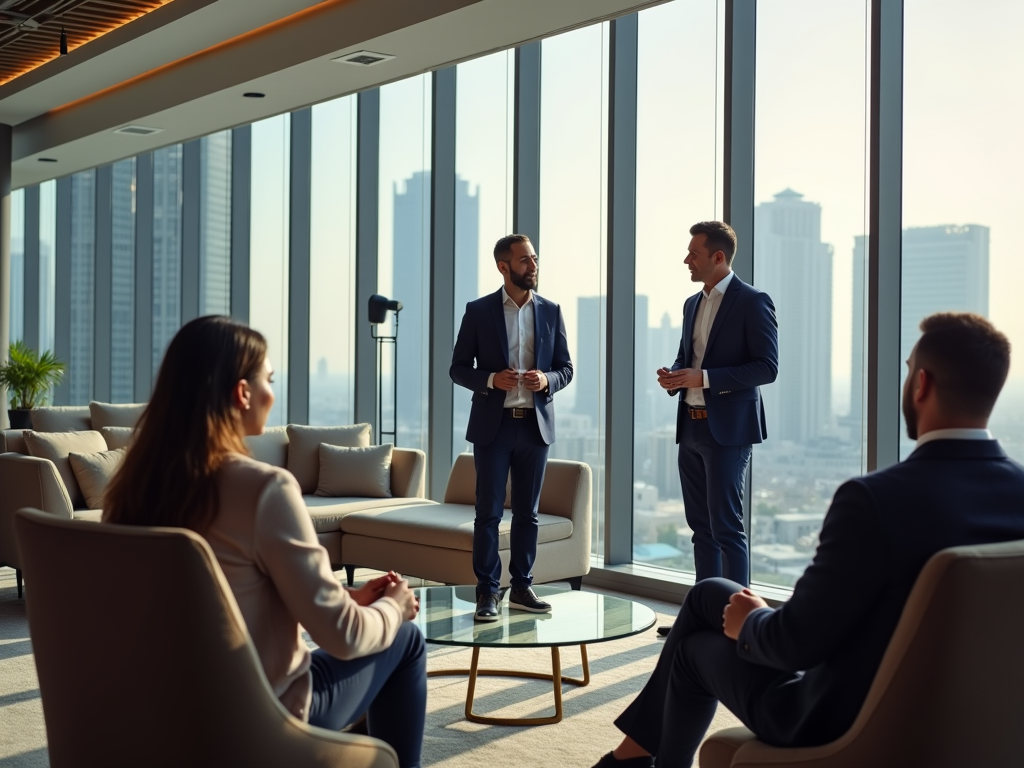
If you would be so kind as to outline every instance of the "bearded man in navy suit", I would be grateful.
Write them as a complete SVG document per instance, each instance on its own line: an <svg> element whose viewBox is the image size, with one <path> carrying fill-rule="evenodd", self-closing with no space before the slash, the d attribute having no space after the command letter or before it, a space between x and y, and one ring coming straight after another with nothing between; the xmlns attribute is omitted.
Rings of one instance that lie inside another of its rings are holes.
<svg viewBox="0 0 1024 768"><path fill-rule="evenodd" d="M551 605L539 599L532 588L532 566L536 557L538 534L538 507L549 447L555 441L554 394L568 385L574 375L560 306L537 295L538 258L528 236L513 234L498 240L493 254L504 284L497 292L468 303L454 348L450 374L452 381L474 392L466 439L473 444L476 473L476 516L474 525L473 564L477 582L477 621L497 621L502 567L499 556L499 525L503 516L506 482L511 472L510 608L540 613L551 611Z"/></svg>
<svg viewBox="0 0 1024 768"><path fill-rule="evenodd" d="M774 610L742 584L717 577L699 582L688 592L652 676L638 696L615 722L626 738L594 768L652 768L674 768L688 768L721 701L761 740L776 746L814 746L833 742L849 730L862 707L917 578L932 555L946 548L1024 539L1024 466L1008 457L986 426L1010 367L1010 342L984 318L968 313L942 313L921 322L922 335L908 359L902 406L909 438L917 440L914 451L901 463L847 482L837 490L822 525L816 555L787 602Z"/></svg>
<svg viewBox="0 0 1024 768"><path fill-rule="evenodd" d="M740 280L731 269L738 242L733 228L722 221L696 223L689 231L692 236L684 262L689 268L691 281L703 284L703 290L685 300L682 336L677 357L671 369L658 369L658 384L672 395L682 392L677 412L676 441L679 446L678 461L686 520L691 530L697 580L721 576L745 585L749 585L749 551L743 521L742 494L753 443L760 443L768 436L759 387L775 381L778 371L778 326L771 297Z"/></svg>

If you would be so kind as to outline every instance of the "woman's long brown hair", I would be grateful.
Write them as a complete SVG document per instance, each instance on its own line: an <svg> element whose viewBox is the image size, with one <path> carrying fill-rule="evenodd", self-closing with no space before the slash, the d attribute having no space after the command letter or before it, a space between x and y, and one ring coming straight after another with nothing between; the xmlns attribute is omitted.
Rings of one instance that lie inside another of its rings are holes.
<svg viewBox="0 0 1024 768"><path fill-rule="evenodd" d="M122 465L105 493L103 521L122 524L185 527L203 534L217 514L216 472L229 453L249 454L244 441L240 414L233 404L233 391L241 378L252 382L265 361L267 346L263 335L224 316L206 316L190 321L177 332L165 354L151 399L141 416Z"/></svg>

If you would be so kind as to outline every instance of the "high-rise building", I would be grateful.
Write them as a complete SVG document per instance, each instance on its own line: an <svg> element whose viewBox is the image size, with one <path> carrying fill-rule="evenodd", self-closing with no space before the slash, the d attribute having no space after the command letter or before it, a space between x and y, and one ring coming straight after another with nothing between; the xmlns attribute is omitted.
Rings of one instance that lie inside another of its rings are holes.
<svg viewBox="0 0 1024 768"><path fill-rule="evenodd" d="M135 160L131 158L114 163L112 167L111 236L111 299L111 402L134 402L134 332L135 202Z"/></svg>
<svg viewBox="0 0 1024 768"><path fill-rule="evenodd" d="M987 317L989 306L989 249L990 229L985 226L967 224L909 228L903 230L902 251L901 359L906 359L920 334L919 323L925 316L942 311L957 311L974 312Z"/></svg>
<svg viewBox="0 0 1024 768"><path fill-rule="evenodd" d="M601 408L604 401L602 388L605 377L604 366L605 360L603 339L606 317L606 300L604 296L578 297L577 308L576 350L573 359L575 373L572 388L574 392L574 413L589 417L592 428L597 428L601 418Z"/></svg>
<svg viewBox="0 0 1024 768"><path fill-rule="evenodd" d="M831 423L832 246L821 242L821 205L803 200L803 194L787 189L775 195L775 200L755 207L755 286L771 295L776 309L779 327L779 373L775 383L762 388L770 439L801 443L820 437L828 431Z"/></svg>
<svg viewBox="0 0 1024 768"><path fill-rule="evenodd" d="M11 285L10 296L10 321L9 332L11 341L22 340L24 333L24 253L23 239L12 235L11 242L10 281Z"/></svg>
<svg viewBox="0 0 1024 768"><path fill-rule="evenodd" d="M224 131L202 138L200 145L200 167L202 196L200 210L200 314L230 314L231 218L231 131Z"/></svg>
<svg viewBox="0 0 1024 768"><path fill-rule="evenodd" d="M154 189L153 248L153 310L152 325L153 335L152 354L154 379L167 346L181 325L181 188L182 156L181 145L173 145L153 152Z"/></svg>
<svg viewBox="0 0 1024 768"><path fill-rule="evenodd" d="M901 326L900 332L901 360L906 360L920 335L919 324L924 317L939 311L968 311L988 316L989 258L990 228L980 225L945 225L904 229L902 235ZM856 428L862 424L864 364L867 238L862 235L855 238L853 258L853 312L850 424Z"/></svg>
<svg viewBox="0 0 1024 768"><path fill-rule="evenodd" d="M425 449L422 440L427 424L427 398L425 389L427 358L430 342L429 332L431 175L429 171L416 171L404 183L404 191L394 186L393 248L393 298L402 302L397 350L398 395L397 438L401 446ZM468 182L456 177L455 191L456 229L456 262L460 266L455 288L455 307L464 309L466 302L478 297L479 189L470 194ZM385 425L391 425L385 417Z"/></svg>
<svg viewBox="0 0 1024 768"><path fill-rule="evenodd" d="M92 399L93 387L94 316L95 232L95 169L71 176L71 196L72 218L70 253L71 261L71 298L70 359L66 374L70 389L70 401L74 403L87 403Z"/></svg>

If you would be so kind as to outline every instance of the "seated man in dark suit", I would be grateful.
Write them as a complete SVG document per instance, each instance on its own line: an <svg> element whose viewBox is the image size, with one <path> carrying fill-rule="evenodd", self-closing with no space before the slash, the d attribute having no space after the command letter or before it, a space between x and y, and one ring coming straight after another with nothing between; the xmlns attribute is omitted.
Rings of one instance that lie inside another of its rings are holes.
<svg viewBox="0 0 1024 768"><path fill-rule="evenodd" d="M821 529L818 551L787 603L775 610L742 585L718 577L699 582L688 593L649 682L615 723L626 737L596 768L652 767L656 754L658 768L689 767L720 701L763 741L778 746L809 746L831 743L850 729L865 699L910 592L927 559L940 550L953 546L1024 539L1024 466L1009 458L987 430L988 418L1009 371L1010 342L985 319L965 312L931 315L920 324L923 333L910 356L903 392L903 410L909 437L918 441L913 453L902 463L844 483L837 491Z"/></svg>

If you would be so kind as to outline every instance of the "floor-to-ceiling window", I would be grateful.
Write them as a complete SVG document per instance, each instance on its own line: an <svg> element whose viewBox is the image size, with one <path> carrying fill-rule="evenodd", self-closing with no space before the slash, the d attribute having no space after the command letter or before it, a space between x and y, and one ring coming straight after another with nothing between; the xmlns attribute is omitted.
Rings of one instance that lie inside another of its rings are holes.
<svg viewBox="0 0 1024 768"><path fill-rule="evenodd" d="M603 554L605 399L606 256L608 73L609 26L605 22L542 41L540 229L538 240L539 272L538 294L561 305L575 371L573 382L556 396L556 442L551 446L550 457L585 461L593 469L593 552Z"/></svg>
<svg viewBox="0 0 1024 768"><path fill-rule="evenodd" d="M498 289L503 282L493 259L493 246L498 239L512 232L512 213L515 59L515 51L506 51L457 65L456 142L454 322L457 334L467 302ZM453 457L473 448L465 439L472 393L456 385L453 397Z"/></svg>
<svg viewBox="0 0 1024 768"><path fill-rule="evenodd" d="M902 281L901 361L906 360L919 335L919 322L936 311L971 311L987 317L1010 338L1013 349L1010 376L990 420L990 429L1013 458L1024 459L1024 306L1020 299L1020 287L1024 282L1024 263L1019 254L1019 230L1024 201L1024 146L1021 142L1024 110L1024 53L1017 40L1024 23L1024 5L1012 0L982 0L969 4L947 0L905 0ZM901 454L905 456L914 446L902 430Z"/></svg>
<svg viewBox="0 0 1024 768"><path fill-rule="evenodd" d="M769 438L754 449L752 467L750 548L752 580L788 586L793 584L813 558L821 525L836 487L862 470L863 395L862 330L864 314L863 253L857 249L866 228L867 134L869 3L864 0L845 0L823 4L807 0L782 0L758 4L757 39L754 243L740 243L740 249L754 247L754 285L772 295L779 326L779 374L775 383L762 388Z"/></svg>
<svg viewBox="0 0 1024 768"><path fill-rule="evenodd" d="M431 75L421 75L381 87L380 92L380 156L378 253L378 292L404 303L399 319L399 336L397 346L397 414L392 413L393 389L396 377L391 351L385 345L380 371L384 384L380 430L388 442L393 438L387 432L397 428L395 443L403 447L427 449L428 409L429 290L431 183ZM388 322L377 327L379 333L390 334L394 328L393 313L389 313Z"/></svg>
<svg viewBox="0 0 1024 768"><path fill-rule="evenodd" d="M669 3L640 13L638 20L636 243L633 555L636 562L689 571L694 568L690 532L685 522L677 460L675 433L678 397L671 397L657 385L656 369L673 365L680 341L683 302L700 288L690 282L685 264L690 224L721 217L720 145L722 90L719 86L723 59L717 0L700 0L688 3Z"/></svg>
<svg viewBox="0 0 1024 768"><path fill-rule="evenodd" d="M268 354L274 369L274 388L276 400L267 422L269 426L287 424L288 359L289 216L290 115L282 115L255 123L252 127L252 147L250 263L250 326L262 333L268 341Z"/></svg>
<svg viewBox="0 0 1024 768"><path fill-rule="evenodd" d="M312 110L312 136L310 292L309 420L311 424L329 425L346 424L353 422L354 392L353 388L355 332L368 333L365 322L358 322L355 298L356 173L357 97L349 96L314 106Z"/></svg>

